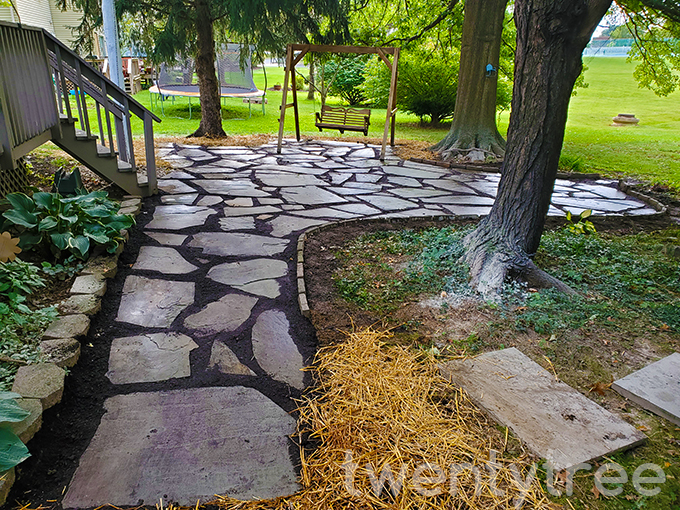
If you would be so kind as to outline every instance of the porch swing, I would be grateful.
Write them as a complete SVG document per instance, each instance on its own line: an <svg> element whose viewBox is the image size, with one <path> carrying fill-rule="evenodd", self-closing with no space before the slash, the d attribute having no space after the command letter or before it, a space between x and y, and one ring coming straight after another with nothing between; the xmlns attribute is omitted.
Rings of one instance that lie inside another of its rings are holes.
<svg viewBox="0 0 680 510"><path fill-rule="evenodd" d="M394 147L396 115L396 84L398 73L399 48L389 47L370 47L300 44L288 44L287 52L279 127L277 153L281 153L286 109L293 107L295 120L296 138L300 142L299 114L296 87L292 87L293 103L287 103L287 95L289 82L295 83L295 67L309 51L320 52L366 54L377 54L387 66L391 73L391 79L387 111L380 158L383 161L385 157L388 134L391 130L390 145ZM363 132L366 137L370 123L370 109L360 109L328 106L324 104L320 112L315 112L316 119L315 124L320 131L324 129L337 129L342 135L346 131ZM392 55L392 62L386 55Z"/></svg>

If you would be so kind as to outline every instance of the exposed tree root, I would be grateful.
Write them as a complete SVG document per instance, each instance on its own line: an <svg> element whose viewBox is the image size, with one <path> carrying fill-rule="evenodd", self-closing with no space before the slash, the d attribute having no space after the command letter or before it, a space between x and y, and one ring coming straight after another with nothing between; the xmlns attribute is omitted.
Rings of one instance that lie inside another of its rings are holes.
<svg viewBox="0 0 680 510"><path fill-rule="evenodd" d="M199 126L199 127L194 133L187 135L187 138L196 138L203 137L216 139L227 138L226 132L220 127L219 130L211 130L209 131Z"/></svg>
<svg viewBox="0 0 680 510"><path fill-rule="evenodd" d="M498 235L484 236L484 240L480 240L479 228L465 239L467 250L463 258L470 268L471 284L485 299L498 302L503 284L510 279L521 282L532 288L553 288L571 295L577 294L571 287L537 267L527 254L523 253L521 249L511 246Z"/></svg>
<svg viewBox="0 0 680 510"><path fill-rule="evenodd" d="M441 154L444 160L450 160L454 159L459 160L478 161L485 160L489 158L496 160L502 159L505 153L505 141L496 130L481 129L479 130L458 130L451 132L441 141L432 147L432 150Z"/></svg>

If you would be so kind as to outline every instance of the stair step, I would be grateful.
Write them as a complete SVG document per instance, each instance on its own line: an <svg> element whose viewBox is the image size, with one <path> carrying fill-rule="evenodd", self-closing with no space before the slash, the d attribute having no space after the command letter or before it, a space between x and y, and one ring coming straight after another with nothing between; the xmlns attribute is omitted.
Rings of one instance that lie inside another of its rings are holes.
<svg viewBox="0 0 680 510"><path fill-rule="evenodd" d="M60 113L59 118L60 116L60 122L64 124L74 124L79 121L78 120L77 118L73 117L69 117L65 114Z"/></svg>
<svg viewBox="0 0 680 510"><path fill-rule="evenodd" d="M118 171L121 172L133 172L135 171L130 163L123 161L119 159L117 162L118 164Z"/></svg>
<svg viewBox="0 0 680 510"><path fill-rule="evenodd" d="M82 130L78 129L75 129L76 139L81 140L94 140L98 139L98 135L92 135L88 136L86 132Z"/></svg>
<svg viewBox="0 0 680 510"><path fill-rule="evenodd" d="M118 153L116 151L112 151L109 147L106 147L100 144L96 144L97 153L97 157L108 158L117 156Z"/></svg>

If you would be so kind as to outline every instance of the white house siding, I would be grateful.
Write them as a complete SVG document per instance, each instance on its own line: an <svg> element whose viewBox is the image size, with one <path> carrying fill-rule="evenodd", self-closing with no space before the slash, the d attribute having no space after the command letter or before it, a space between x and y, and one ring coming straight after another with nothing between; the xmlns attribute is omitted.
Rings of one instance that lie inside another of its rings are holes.
<svg viewBox="0 0 680 510"><path fill-rule="evenodd" d="M22 24L43 28L54 34L54 28L49 0L14 0Z"/></svg>
<svg viewBox="0 0 680 510"><path fill-rule="evenodd" d="M13 16L13 8L9 7L0 6L0 21L2 21L17 22L16 15Z"/></svg>
<svg viewBox="0 0 680 510"><path fill-rule="evenodd" d="M61 41L70 47L72 47L76 37L72 32L72 28L78 27L81 21L82 15L81 11L68 10L63 12L57 7L54 0L49 0L54 28L54 35Z"/></svg>

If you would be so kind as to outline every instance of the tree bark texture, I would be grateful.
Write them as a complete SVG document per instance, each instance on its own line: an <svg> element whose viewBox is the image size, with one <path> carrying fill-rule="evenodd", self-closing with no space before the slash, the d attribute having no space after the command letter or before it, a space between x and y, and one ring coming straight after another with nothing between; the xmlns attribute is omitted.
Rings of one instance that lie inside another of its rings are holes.
<svg viewBox="0 0 680 510"><path fill-rule="evenodd" d="M225 137L226 135L222 127L221 108L221 98L219 81L217 77L215 66L216 57L215 52L215 43L213 29L213 22L210 10L209 0L195 0L196 16L196 31L197 37L196 41L197 51L195 63L198 80L201 109L201 119L198 130L191 135L197 137L203 136L214 137Z"/></svg>
<svg viewBox="0 0 680 510"><path fill-rule="evenodd" d="M598 23L609 7L611 0L516 0L515 9L517 36L513 96L506 153L497 198L490 213L466 239L467 251L465 258L470 267L473 284L486 296L495 295L507 277L523 280L535 287L556 287L567 292L572 289L538 269L531 260L539 245L555 182L567 118L568 106L574 84L582 69L581 55Z"/></svg>
<svg viewBox="0 0 680 510"><path fill-rule="evenodd" d="M461 52L455 109L451 129L445 138L432 148L447 158L459 156L467 156L472 152L501 157L504 153L506 143L498 131L496 125L497 71L492 76L487 76L486 68L489 63L497 70L499 63L501 38L507 0L466 0L465 4Z"/></svg>

